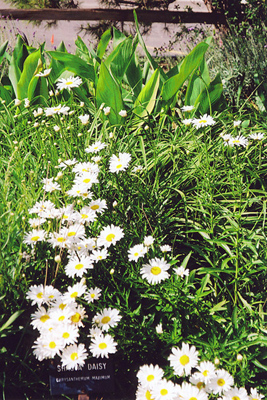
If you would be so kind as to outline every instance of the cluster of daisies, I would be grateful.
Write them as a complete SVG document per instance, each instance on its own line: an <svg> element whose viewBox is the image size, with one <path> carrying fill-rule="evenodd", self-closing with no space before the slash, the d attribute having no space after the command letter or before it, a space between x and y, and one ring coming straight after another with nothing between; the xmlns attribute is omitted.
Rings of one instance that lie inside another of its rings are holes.
<svg viewBox="0 0 267 400"><path fill-rule="evenodd" d="M100 298L101 294L101 289L97 288L88 289L82 279L81 281L68 288L65 293L60 293L60 291L50 285L45 286L41 285L35 285L31 286L27 294L27 299L31 300L32 305L37 305L38 309L32 316L31 323L34 329L38 329L39 335L33 346L33 352L37 359L41 361L47 358L51 359L59 355L62 365L68 369L76 369L83 366L89 355L88 350L92 357L109 357L109 354L115 353L117 344L111 335L105 333L111 328L115 327L121 318L117 309L106 308L100 312L95 314L92 320L92 327L88 336L91 338L89 349L87 349L83 343L78 344L79 334L79 328L84 327L83 320L87 317L85 308L76 301L82 297L88 303L92 303Z"/></svg>
<svg viewBox="0 0 267 400"><path fill-rule="evenodd" d="M224 369L218 369L215 364L209 361L200 361L196 348L186 343L182 343L181 348L173 348L171 353L168 359L173 370L173 374L179 377L183 378L187 377L187 381L185 380L181 384L175 384L170 380L164 379L164 370L157 365L143 365L139 370L137 374L138 382L138 386L136 394L136 400L206 400L220 396L220 400L261 400L264 396L251 387L249 394L244 387L239 388L235 386L233 377Z"/></svg>

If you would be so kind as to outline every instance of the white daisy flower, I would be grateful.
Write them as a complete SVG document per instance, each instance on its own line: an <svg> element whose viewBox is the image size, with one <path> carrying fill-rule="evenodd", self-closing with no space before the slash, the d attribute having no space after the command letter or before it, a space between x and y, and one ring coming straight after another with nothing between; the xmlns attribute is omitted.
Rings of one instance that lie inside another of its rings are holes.
<svg viewBox="0 0 267 400"><path fill-rule="evenodd" d="M73 309L73 313L71 317L70 318L71 323L78 327L82 327L84 326L82 322L83 319L87 317L85 308L80 305L75 304L77 303L71 303L76 306Z"/></svg>
<svg viewBox="0 0 267 400"><path fill-rule="evenodd" d="M23 242L29 245L34 246L37 242L44 241L46 237L46 231L45 231L41 229L33 229L31 232L27 233L24 237Z"/></svg>
<svg viewBox="0 0 267 400"><path fill-rule="evenodd" d="M102 248L104 249L97 249L92 251L91 258L93 260L96 262L106 259L107 259L107 258L109 254L106 248Z"/></svg>
<svg viewBox="0 0 267 400"><path fill-rule="evenodd" d="M61 106L61 104L58 104L60 105L54 107L46 108L44 110L46 116L52 116L57 114L57 115L61 114L63 115L67 115L70 108L71 107L65 106Z"/></svg>
<svg viewBox="0 0 267 400"><path fill-rule="evenodd" d="M132 172L136 173L137 172L141 172L143 169L144 168L140 165L135 166L132 170Z"/></svg>
<svg viewBox="0 0 267 400"><path fill-rule="evenodd" d="M93 303L94 301L99 299L101 295L101 289L96 287L94 288L88 289L84 296L85 300L89 303Z"/></svg>
<svg viewBox="0 0 267 400"><path fill-rule="evenodd" d="M171 252L172 249L170 245L161 245L160 248L161 251L165 253L166 252Z"/></svg>
<svg viewBox="0 0 267 400"><path fill-rule="evenodd" d="M74 158L75 159L70 159L63 161L61 161L57 167L58 168L62 168L64 170L69 166L75 165L78 161Z"/></svg>
<svg viewBox="0 0 267 400"><path fill-rule="evenodd" d="M89 115L87 114L83 115L82 115L78 117L80 121L82 124L83 125L87 125L89 121Z"/></svg>
<svg viewBox="0 0 267 400"><path fill-rule="evenodd" d="M152 245L153 244L155 239L151 236L146 236L144 239L144 245L148 247Z"/></svg>
<svg viewBox="0 0 267 400"><path fill-rule="evenodd" d="M249 397L245 388L239 388L235 387L230 389L223 395L222 400L249 400Z"/></svg>
<svg viewBox="0 0 267 400"><path fill-rule="evenodd" d="M181 110L184 112L189 112L195 109L195 107L194 106L190 106L189 105L181 107Z"/></svg>
<svg viewBox="0 0 267 400"><path fill-rule="evenodd" d="M16 106L20 106L21 104L21 100L17 99L14 100L14 105Z"/></svg>
<svg viewBox="0 0 267 400"><path fill-rule="evenodd" d="M72 76L66 79L62 78L58 79L57 83L56 85L58 90L61 90L66 89L70 91L70 89L78 87L82 84L82 78Z"/></svg>
<svg viewBox="0 0 267 400"><path fill-rule="evenodd" d="M185 276L188 276L190 271L184 267L183 266L179 266L181 267L174 268L174 271L177 275L178 276L182 278Z"/></svg>
<svg viewBox="0 0 267 400"><path fill-rule="evenodd" d="M112 225L104 227L105 228L101 231L99 236L97 240L97 246L102 247L100 246L108 247L111 245L115 245L117 241L118 241L125 236L124 235L122 228L116 226Z"/></svg>
<svg viewBox="0 0 267 400"><path fill-rule="evenodd" d="M74 344L67 347L62 351L61 358L62 366L69 370L73 369L77 370L79 366L83 366L88 356L88 354L84 344L80 344L78 345Z"/></svg>
<svg viewBox="0 0 267 400"><path fill-rule="evenodd" d="M151 392L152 396L155 400L173 400L177 399L177 390L173 382L172 381L168 381L165 379L163 379L158 382L151 388Z"/></svg>
<svg viewBox="0 0 267 400"><path fill-rule="evenodd" d="M96 175L99 173L99 167L96 163L88 162L79 162L73 167L72 171L80 176L84 173L88 172Z"/></svg>
<svg viewBox="0 0 267 400"><path fill-rule="evenodd" d="M220 370L216 370L216 377L212 378L209 384L209 388L212 392L214 394L219 394L219 395L223 392L227 392L234 384L234 380L232 376L225 370L223 369L218 369Z"/></svg>
<svg viewBox="0 0 267 400"><path fill-rule="evenodd" d="M80 277L82 277L89 269L93 269L92 259L90 257L82 256L78 258L79 257L75 256L74 257L70 259L68 263L65 267L65 272L67 276L74 278L75 276Z"/></svg>
<svg viewBox="0 0 267 400"><path fill-rule="evenodd" d="M32 318L31 325L32 325L34 329L38 329L40 331L44 329L45 324L47 324L51 317L50 316L50 312L47 311L45 307L40 306L35 313L31 315L31 320Z"/></svg>
<svg viewBox="0 0 267 400"><path fill-rule="evenodd" d="M112 354L116 352L116 348L117 344L112 337L108 334L104 336L104 335L100 334L92 338L90 347L89 348L94 358L95 357L104 357L109 358L109 354Z"/></svg>
<svg viewBox="0 0 267 400"><path fill-rule="evenodd" d="M82 185L78 183L76 184L74 184L71 189L66 192L70 197L79 197L89 199L92 197L92 193L89 191L88 186L89 185L84 184Z"/></svg>
<svg viewBox="0 0 267 400"><path fill-rule="evenodd" d="M62 309L58 308L52 308L50 312L50 317L52 321L58 325L66 324L71 316L72 316L72 308L67 306Z"/></svg>
<svg viewBox="0 0 267 400"><path fill-rule="evenodd" d="M250 388L249 400L260 400L264 398L264 395L263 395L259 393L258 393L256 388Z"/></svg>
<svg viewBox="0 0 267 400"><path fill-rule="evenodd" d="M136 395L135 399L138 400L154 400L152 396L151 390L147 389L141 385L140 384L137 388Z"/></svg>
<svg viewBox="0 0 267 400"><path fill-rule="evenodd" d="M28 222L32 228L37 229L44 223L46 222L46 219L44 218L40 218L41 217L37 218L30 218Z"/></svg>
<svg viewBox="0 0 267 400"><path fill-rule="evenodd" d="M40 285L36 285L30 286L30 287L26 295L26 298L32 301L32 305L38 304L36 305L40 306L45 300L45 294L44 287L41 283Z"/></svg>
<svg viewBox="0 0 267 400"><path fill-rule="evenodd" d="M61 190L61 189L60 185L56 182L55 183L54 178L44 178L42 181L43 184L44 182L43 189L44 191L48 192L52 192L56 190Z"/></svg>
<svg viewBox="0 0 267 400"><path fill-rule="evenodd" d="M249 136L251 139L260 141L263 140L265 135L263 134L265 133L257 132L259 133L254 133L249 135Z"/></svg>
<svg viewBox="0 0 267 400"><path fill-rule="evenodd" d="M53 358L57 355L60 355L60 352L63 350L64 346L64 342L62 338L55 332L46 331L45 334L40 336L35 343L41 342L40 343L43 348L44 359L45 358ZM33 348L35 348L34 345Z"/></svg>
<svg viewBox="0 0 267 400"><path fill-rule="evenodd" d="M148 364L141 366L137 374L137 376L138 380L142 387L149 389L151 389L158 382L163 378L164 372L162 368L161 368L157 365L151 365L153 364L147 365Z"/></svg>
<svg viewBox="0 0 267 400"><path fill-rule="evenodd" d="M182 343L182 347L181 349L177 348L172 348L172 354L167 358L170 362L171 367L174 369L174 373L177 375L182 376L183 374L188 375L191 373L191 369L197 366L198 360L198 352L194 346L189 347L189 344L185 343Z"/></svg>
<svg viewBox="0 0 267 400"><path fill-rule="evenodd" d="M207 126L211 126L215 124L217 122L209 115L205 114L198 119L194 118L192 122L193 126L197 129Z"/></svg>
<svg viewBox="0 0 267 400"><path fill-rule="evenodd" d="M105 200L98 199L90 202L88 206L94 211L97 213L103 213L106 208L107 208L107 204Z"/></svg>
<svg viewBox="0 0 267 400"><path fill-rule="evenodd" d="M88 147L88 148L85 149L85 152L90 153L97 153L101 150L105 148L107 145L107 144L100 142L102 141L98 141L96 142Z"/></svg>
<svg viewBox="0 0 267 400"><path fill-rule="evenodd" d="M64 342L64 346L70 345L75 343L78 341L79 335L79 331L78 327L72 324L66 323L63 324L57 327L58 333L60 337L62 337Z"/></svg>
<svg viewBox="0 0 267 400"><path fill-rule="evenodd" d="M115 327L121 319L121 315L120 317L119 312L117 309L105 308L101 313L97 313L94 317L92 322L104 331L108 331L107 330L112 327Z"/></svg>
<svg viewBox="0 0 267 400"><path fill-rule="evenodd" d="M39 216L43 216L41 214L48 210L50 210L55 209L55 205L49 200L45 201L43 201L35 203L35 204L29 211L30 214L35 213L41 215Z"/></svg>
<svg viewBox="0 0 267 400"><path fill-rule="evenodd" d="M248 144L248 139L243 136L239 135L241 136L236 137L232 137L229 141L228 144L230 147L237 146L241 146L246 147Z"/></svg>
<svg viewBox="0 0 267 400"><path fill-rule="evenodd" d="M185 400L193 399L198 400L208 400L208 394L203 390L199 390L197 386L193 386L190 384L186 382L183 382L178 391L179 397Z"/></svg>
<svg viewBox="0 0 267 400"><path fill-rule="evenodd" d="M62 223L68 223L76 221L78 217L78 212L74 210L74 206L75 205L71 204L59 209L59 218L61 218Z"/></svg>
<svg viewBox="0 0 267 400"><path fill-rule="evenodd" d="M213 378L216 376L215 369L215 365L211 362L207 361L203 361L197 366L196 367L199 372L197 372L194 374L197 379L198 377L206 384Z"/></svg>
<svg viewBox="0 0 267 400"><path fill-rule="evenodd" d="M33 114L35 118L42 115L43 114L43 110L40 106L38 109L33 111Z"/></svg>
<svg viewBox="0 0 267 400"><path fill-rule="evenodd" d="M94 183L98 183L99 182L98 179L97 174L96 174L89 172L84 172L84 173L80 175L75 177L74 181L73 181L75 185L83 185L87 190L91 188Z"/></svg>
<svg viewBox="0 0 267 400"><path fill-rule="evenodd" d="M78 222L83 224L87 224L95 221L97 216L95 211L94 211L89 207L91 206L86 206L82 208L78 214Z"/></svg>
<svg viewBox="0 0 267 400"><path fill-rule="evenodd" d="M62 297L63 303L69 304L71 302L75 302L75 301L77 297L81 297L86 291L86 287L83 283L79 282L70 287L70 285L67 289L67 292L63 294L63 299Z"/></svg>
<svg viewBox="0 0 267 400"><path fill-rule="evenodd" d="M182 123L186 126L192 125L191 124L193 120L194 119L185 119L181 121L183 122Z"/></svg>
<svg viewBox="0 0 267 400"><path fill-rule="evenodd" d="M163 328L162 323L159 323L156 327L155 329L157 334L161 334L159 335L163 334Z"/></svg>
<svg viewBox="0 0 267 400"><path fill-rule="evenodd" d="M144 257L144 256L147 252L147 247L146 247L142 244L137 244L128 250L128 257L129 261L133 261L137 262L140 257Z"/></svg>
<svg viewBox="0 0 267 400"><path fill-rule="evenodd" d="M131 160L131 155L127 153L119 153L119 157L115 156L117 155L112 155L110 159L109 171L113 173L118 173L121 171L125 171L128 167Z"/></svg>
<svg viewBox="0 0 267 400"><path fill-rule="evenodd" d="M140 272L142 276L143 279L147 279L147 281L151 284L157 284L166 279L169 277L169 273L166 271L169 269L170 265L163 258L159 259L160 258L154 258L149 261L149 264L145 264L141 269Z"/></svg>

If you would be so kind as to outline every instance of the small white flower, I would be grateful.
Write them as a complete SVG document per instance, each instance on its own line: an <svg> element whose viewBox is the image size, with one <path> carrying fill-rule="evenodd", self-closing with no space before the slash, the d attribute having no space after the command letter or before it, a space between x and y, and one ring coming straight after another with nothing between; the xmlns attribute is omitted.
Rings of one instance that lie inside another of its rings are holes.
<svg viewBox="0 0 267 400"><path fill-rule="evenodd" d="M180 109L184 112L189 112L193 110L194 110L195 107L193 106L184 106Z"/></svg>
<svg viewBox="0 0 267 400"><path fill-rule="evenodd" d="M209 115L205 114L198 119L193 119L192 123L195 128L198 129L202 127L209 126L211 126L215 124L217 122Z"/></svg>
<svg viewBox="0 0 267 400"><path fill-rule="evenodd" d="M38 77L48 77L51 72L52 68L48 69L46 69L42 72L36 74L35 76Z"/></svg>
<svg viewBox="0 0 267 400"><path fill-rule="evenodd" d="M241 123L243 121L240 120L236 120L238 121L233 121L233 125L234 127L238 127Z"/></svg>
<svg viewBox="0 0 267 400"><path fill-rule="evenodd" d="M159 334L163 334L163 330L162 323L160 323L156 326L155 330L156 328L156 333Z"/></svg>
<svg viewBox="0 0 267 400"><path fill-rule="evenodd" d="M119 113L120 116L124 118L127 117L127 113L126 110L121 110Z"/></svg>
<svg viewBox="0 0 267 400"><path fill-rule="evenodd" d="M15 99L14 102L15 106L20 106L21 104L21 100L17 99Z"/></svg>
<svg viewBox="0 0 267 400"><path fill-rule="evenodd" d="M264 133L257 132L259 133L254 133L249 135L249 136L251 139L261 141L264 137Z"/></svg>
<svg viewBox="0 0 267 400"><path fill-rule="evenodd" d="M182 120L182 122L185 126L189 126L192 122L194 120L190 119L186 119Z"/></svg>
<svg viewBox="0 0 267 400"><path fill-rule="evenodd" d="M182 278L185 276L188 276L190 271L188 270L190 269L185 269L185 267L181 266L179 267L174 269L175 273Z"/></svg>
<svg viewBox="0 0 267 400"><path fill-rule="evenodd" d="M144 245L148 247L152 245L153 244L155 239L151 236L146 236L144 239Z"/></svg>
<svg viewBox="0 0 267 400"><path fill-rule="evenodd" d="M82 84L82 82L81 78L72 76L67 79L62 78L58 79L57 85L57 89L60 90L66 89L70 91L70 89L78 87Z"/></svg>
<svg viewBox="0 0 267 400"><path fill-rule="evenodd" d="M25 98L24 100L24 104L25 108L28 108L30 106L30 102L28 98Z"/></svg>
<svg viewBox="0 0 267 400"><path fill-rule="evenodd" d="M241 146L246 147L248 144L248 139L243 136L239 135L241 136L236 137L232 137L229 141L228 144L230 147L237 146Z"/></svg>
<svg viewBox="0 0 267 400"><path fill-rule="evenodd" d="M103 109L104 115L108 116L110 113L110 109L111 111L110 107L106 106L108 107L104 107Z"/></svg>
<svg viewBox="0 0 267 400"><path fill-rule="evenodd" d="M80 120L82 124L83 125L87 125L89 121L89 115L87 114L83 115L82 115L78 117Z"/></svg>

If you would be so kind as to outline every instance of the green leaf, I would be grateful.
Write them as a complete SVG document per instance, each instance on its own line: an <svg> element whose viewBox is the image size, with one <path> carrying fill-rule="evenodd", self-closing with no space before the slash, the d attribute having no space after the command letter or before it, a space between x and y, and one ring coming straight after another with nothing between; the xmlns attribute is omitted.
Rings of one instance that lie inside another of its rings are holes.
<svg viewBox="0 0 267 400"><path fill-rule="evenodd" d="M0 48L0 65L5 55L5 52L8 45L8 41L7 41L5 42L4 42L2 46Z"/></svg>
<svg viewBox="0 0 267 400"><path fill-rule="evenodd" d="M16 312L0 327L0 332L1 332L6 329L21 315L24 311L25 310L21 310Z"/></svg>
<svg viewBox="0 0 267 400"><path fill-rule="evenodd" d="M191 76L188 85L185 97L185 104L188 105L195 105L196 100L197 98L206 86L208 86L210 82L210 78L207 64L204 58L203 59L199 67Z"/></svg>
<svg viewBox="0 0 267 400"><path fill-rule="evenodd" d="M121 42L127 38L124 33L123 33L117 29L115 28L117 27L113 27L113 49L115 49Z"/></svg>
<svg viewBox="0 0 267 400"><path fill-rule="evenodd" d="M0 86L0 98L6 102L6 105L10 104L12 102L12 98L8 90L6 89L1 85Z"/></svg>
<svg viewBox="0 0 267 400"><path fill-rule="evenodd" d="M216 104L222 97L223 91L223 86L221 81L220 74L217 74L213 81L211 81L207 88L204 88L201 93L197 98L195 102L195 106L199 105L199 111L203 114L209 112L211 107L214 111Z"/></svg>
<svg viewBox="0 0 267 400"><path fill-rule="evenodd" d="M134 104L133 112L137 117L138 115L138 121L146 116L151 113L154 107L157 97L157 90L158 92L160 74L158 70L156 70L153 74L150 79L147 83L143 88L136 100Z"/></svg>
<svg viewBox="0 0 267 400"><path fill-rule="evenodd" d="M135 53L132 57L125 73L125 78L127 82L131 88L134 94L135 98L137 98L142 89L142 71L140 67L139 66L136 55Z"/></svg>
<svg viewBox="0 0 267 400"><path fill-rule="evenodd" d="M216 312L222 311L227 309L228 308L223 306L228 303L228 301L224 300L220 302L214 306L209 310L209 312L211 315Z"/></svg>
<svg viewBox="0 0 267 400"><path fill-rule="evenodd" d="M19 99L23 99L28 97L28 89L31 81L33 80L35 82L31 84L36 86L38 79L39 78L34 76L38 71L40 69L41 55L40 49L39 49L28 56L24 63L23 70L19 81L17 85L17 95ZM34 91L35 87L31 90Z"/></svg>
<svg viewBox="0 0 267 400"><path fill-rule="evenodd" d="M92 60L91 54L90 54L89 50L86 45L83 41L80 36L78 36L75 42L76 46L76 56L80 57L82 59L86 62L90 64Z"/></svg>
<svg viewBox="0 0 267 400"><path fill-rule="evenodd" d="M93 66L87 63L79 57L68 53L56 51L48 51L47 54L49 54L53 59L61 62L61 64L58 64L56 74L57 78L54 77L55 80L60 76L63 71L69 71L77 75L82 78L88 79L93 82L95 82L95 71Z"/></svg>
<svg viewBox="0 0 267 400"><path fill-rule="evenodd" d="M97 85L96 92L96 99L98 107L99 107L103 104L110 107L111 111L109 115L109 120L112 125L118 124L121 120L119 113L123 108L123 104L121 91L120 87L111 74L106 66L104 62L102 62L100 67L99 78Z"/></svg>
<svg viewBox="0 0 267 400"><path fill-rule="evenodd" d="M200 64L203 58L205 53L209 47L207 43L201 42L185 57L181 65L179 73L173 76L166 81L163 86L162 92L162 96L165 101L167 101L174 97L185 81L190 75Z"/></svg>
<svg viewBox="0 0 267 400"><path fill-rule="evenodd" d="M109 29L103 33L100 39L97 49L97 55L101 60L104 55L107 47L110 41L111 37L111 30Z"/></svg>

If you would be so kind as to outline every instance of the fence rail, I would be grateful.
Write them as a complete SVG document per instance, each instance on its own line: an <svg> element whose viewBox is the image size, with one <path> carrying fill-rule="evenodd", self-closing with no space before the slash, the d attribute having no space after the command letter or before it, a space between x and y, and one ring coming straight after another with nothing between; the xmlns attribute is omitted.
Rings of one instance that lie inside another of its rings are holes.
<svg viewBox="0 0 267 400"><path fill-rule="evenodd" d="M94 21L98 20L121 21L134 21L133 10L125 9L53 9L0 9L0 15L3 17L9 17L13 19L26 20L71 20ZM195 23L218 24L226 24L226 20L223 14L212 12L186 12L178 11L156 10L144 10L136 9L137 16L139 21L149 23L153 22L174 23Z"/></svg>

